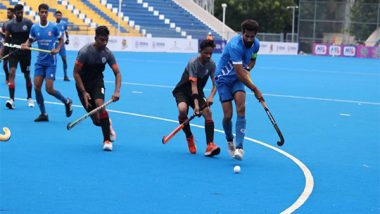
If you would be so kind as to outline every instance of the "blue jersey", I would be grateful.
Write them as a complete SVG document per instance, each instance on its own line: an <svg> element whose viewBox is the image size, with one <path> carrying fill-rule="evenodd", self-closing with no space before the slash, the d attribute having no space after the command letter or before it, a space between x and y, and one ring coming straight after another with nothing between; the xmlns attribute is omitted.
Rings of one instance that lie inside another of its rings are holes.
<svg viewBox="0 0 380 214"><path fill-rule="evenodd" d="M62 20L58 23L56 23L58 28L61 33L63 38L64 38L65 33L67 30L67 22L66 22Z"/></svg>
<svg viewBox="0 0 380 214"><path fill-rule="evenodd" d="M233 64L242 64L243 67L246 67L249 63L251 59L253 54L255 54L259 51L260 45L259 39L255 38L253 44L250 48L245 47L243 40L242 35L237 35L230 40L227 44L224 49L221 57L218 64L215 75L215 79L217 82L226 81L236 81L237 77Z"/></svg>
<svg viewBox="0 0 380 214"><path fill-rule="evenodd" d="M41 24L39 23L34 24L31 29L29 37L38 43L38 48L47 50L51 50L55 48L55 45L60 37L61 37L61 34L57 27L58 26L54 23L48 22L46 26L41 26ZM38 64L46 66L55 66L57 62L56 57L56 55L51 55L53 54L43 52L39 52L36 64Z"/></svg>

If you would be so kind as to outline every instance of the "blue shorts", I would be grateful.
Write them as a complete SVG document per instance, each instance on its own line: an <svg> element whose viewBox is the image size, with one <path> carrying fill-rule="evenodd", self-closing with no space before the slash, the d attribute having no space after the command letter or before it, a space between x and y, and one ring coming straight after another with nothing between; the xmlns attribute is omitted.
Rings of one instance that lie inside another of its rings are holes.
<svg viewBox="0 0 380 214"><path fill-rule="evenodd" d="M220 98L220 102L227 102L232 101L235 93L239 91L241 91L245 93L245 85L242 83L237 79L231 82L216 82L216 85L218 93Z"/></svg>
<svg viewBox="0 0 380 214"><path fill-rule="evenodd" d="M61 47L60 52L59 50L59 54L62 58L62 56L66 56L66 50L65 45L64 43Z"/></svg>
<svg viewBox="0 0 380 214"><path fill-rule="evenodd" d="M47 66L35 63L35 72L34 76L41 76L47 79L55 80L56 69L56 65L51 66Z"/></svg>

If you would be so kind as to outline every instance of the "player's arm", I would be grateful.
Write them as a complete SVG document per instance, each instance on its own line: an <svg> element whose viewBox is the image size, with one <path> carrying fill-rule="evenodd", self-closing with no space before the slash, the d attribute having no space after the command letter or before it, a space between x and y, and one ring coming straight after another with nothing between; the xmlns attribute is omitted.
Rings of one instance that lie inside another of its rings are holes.
<svg viewBox="0 0 380 214"><path fill-rule="evenodd" d="M251 58L250 62L244 69L248 70L246 71L251 71L255 66L256 63L257 53L254 53Z"/></svg>
<svg viewBox="0 0 380 214"><path fill-rule="evenodd" d="M213 99L217 91L216 85L215 83L214 72L215 74L215 69L214 69L211 74L210 76L212 83L212 89L209 96L207 100L207 103L209 106L212 105L213 101Z"/></svg>
<svg viewBox="0 0 380 214"><path fill-rule="evenodd" d="M29 48L34 41L36 40L36 35L35 28L33 25L30 30L29 37L22 45L21 43L21 49L29 49Z"/></svg>
<svg viewBox="0 0 380 214"><path fill-rule="evenodd" d="M9 31L5 30L5 34L4 43L9 43L10 39L10 35ZM5 47L4 45L3 45L0 50L0 58L4 57L3 56L4 51Z"/></svg>
<svg viewBox="0 0 380 214"><path fill-rule="evenodd" d="M111 66L111 67L115 76L115 89L112 97L113 101L115 101L119 100L120 96L121 81L122 77L121 79L121 73L120 71L117 63L116 63Z"/></svg>
<svg viewBox="0 0 380 214"><path fill-rule="evenodd" d="M69 34L67 29L65 32L66 39L65 44L68 45L69 43Z"/></svg>
<svg viewBox="0 0 380 214"><path fill-rule="evenodd" d="M63 44L63 40L62 36L58 38L60 39L58 40L59 42L56 48L55 48L51 50L51 54L54 54L52 55L59 53L60 50Z"/></svg>
<svg viewBox="0 0 380 214"><path fill-rule="evenodd" d="M197 85L197 79L193 77L190 77L191 87L191 91L194 102L194 113L198 115L200 114L199 99L200 99L198 90Z"/></svg>
<svg viewBox="0 0 380 214"><path fill-rule="evenodd" d="M81 69L82 71L83 64L77 60L76 61L74 66L74 70L73 73L75 81L79 91L82 93L84 99L85 105L86 109L87 108L90 106L89 102L91 99L90 95L89 95L85 89L83 82L80 75Z"/></svg>
<svg viewBox="0 0 380 214"><path fill-rule="evenodd" d="M238 79L252 91L254 92L255 96L258 100L263 100L263 96L260 90L255 86L250 77L250 73L247 70L243 69L243 68L242 64L234 64L234 68L237 75Z"/></svg>

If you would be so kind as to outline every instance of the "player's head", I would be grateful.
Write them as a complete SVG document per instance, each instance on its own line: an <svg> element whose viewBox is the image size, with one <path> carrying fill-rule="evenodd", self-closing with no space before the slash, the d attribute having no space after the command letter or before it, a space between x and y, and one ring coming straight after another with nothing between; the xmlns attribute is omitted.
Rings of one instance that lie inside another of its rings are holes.
<svg viewBox="0 0 380 214"><path fill-rule="evenodd" d="M95 46L99 49L101 50L105 48L107 45L109 37L109 31L107 27L105 26L98 26L95 31Z"/></svg>
<svg viewBox="0 0 380 214"><path fill-rule="evenodd" d="M57 22L60 22L62 18L62 12L60 11L56 11L55 13L55 17Z"/></svg>
<svg viewBox="0 0 380 214"><path fill-rule="evenodd" d="M200 54L201 62L203 63L208 62L211 58L213 51L215 47L215 44L213 40L208 40L206 39L201 42L199 46L200 50Z"/></svg>
<svg viewBox="0 0 380 214"><path fill-rule="evenodd" d="M47 21L49 6L47 4L43 3L39 5L38 8L38 13L40 17L40 21L44 22Z"/></svg>
<svg viewBox="0 0 380 214"><path fill-rule="evenodd" d="M23 18L23 8L24 8L22 4L16 4L14 8L14 10L16 18L17 21L21 21Z"/></svg>
<svg viewBox="0 0 380 214"><path fill-rule="evenodd" d="M241 23L241 30L244 43L247 48L251 47L254 41L254 40L259 28L259 23L258 25L257 21L251 19L247 19Z"/></svg>
<svg viewBox="0 0 380 214"><path fill-rule="evenodd" d="M14 15L14 8L7 8L7 18L9 19L13 19Z"/></svg>

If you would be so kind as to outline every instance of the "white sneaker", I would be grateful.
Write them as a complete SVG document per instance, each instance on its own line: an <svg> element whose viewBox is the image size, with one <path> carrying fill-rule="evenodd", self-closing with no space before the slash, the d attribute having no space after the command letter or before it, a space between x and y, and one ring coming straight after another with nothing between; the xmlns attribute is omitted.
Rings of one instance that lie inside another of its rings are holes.
<svg viewBox="0 0 380 214"><path fill-rule="evenodd" d="M229 155L232 157L234 156L235 150L235 145L233 141L227 141L227 146Z"/></svg>
<svg viewBox="0 0 380 214"><path fill-rule="evenodd" d="M10 99L6 101L6 107L7 107L12 110L16 108L15 107L14 100Z"/></svg>
<svg viewBox="0 0 380 214"><path fill-rule="evenodd" d="M113 128L112 125L112 121L113 120L109 119L110 125L110 141L112 142L116 141L116 133Z"/></svg>
<svg viewBox="0 0 380 214"><path fill-rule="evenodd" d="M113 143L109 141L105 141L103 145L103 150L106 151L112 151L112 146L113 148L112 144Z"/></svg>
<svg viewBox="0 0 380 214"><path fill-rule="evenodd" d="M237 160L242 160L243 159L244 151L243 149L239 148L237 149L236 149L234 153L233 158Z"/></svg>
<svg viewBox="0 0 380 214"><path fill-rule="evenodd" d="M34 108L34 102L32 98L28 98L27 101L27 106L31 108Z"/></svg>

